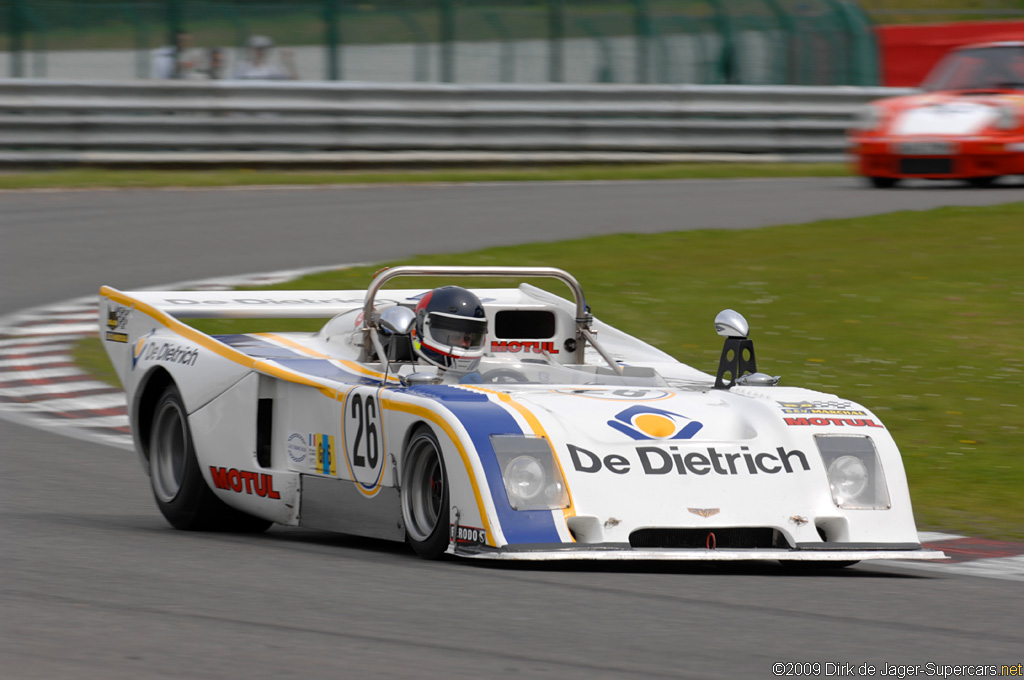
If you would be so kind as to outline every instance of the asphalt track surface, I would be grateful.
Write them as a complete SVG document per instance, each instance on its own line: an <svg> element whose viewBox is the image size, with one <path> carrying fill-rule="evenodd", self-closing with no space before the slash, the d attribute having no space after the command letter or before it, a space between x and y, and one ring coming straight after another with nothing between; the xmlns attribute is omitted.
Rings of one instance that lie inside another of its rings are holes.
<svg viewBox="0 0 1024 680"><path fill-rule="evenodd" d="M795 574L775 565L650 565L497 567L457 561L423 563L400 545L279 527L257 536L184 533L168 528L153 504L145 475L131 453L0 421L0 678L528 678L703 678L772 677L775 662L822 662L817 675L827 675L826 662L892 666L936 664L1018 664L1024 662L1020 582L862 564L842 571ZM738 228L950 205L981 205L1024 200L1024 187L976 190L937 186L888 192L867 191L848 178L538 185L532 184L200 191L0 192L0 316L31 306L89 294L104 282L125 289L185 279L357 261L379 261L420 252L456 252L484 246L628 231L647 232L696 228Z"/></svg>

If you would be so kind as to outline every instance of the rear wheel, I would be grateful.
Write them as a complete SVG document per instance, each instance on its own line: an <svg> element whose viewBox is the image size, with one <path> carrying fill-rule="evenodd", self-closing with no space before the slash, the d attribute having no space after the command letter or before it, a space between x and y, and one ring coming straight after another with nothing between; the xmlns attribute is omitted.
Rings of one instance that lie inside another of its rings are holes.
<svg viewBox="0 0 1024 680"><path fill-rule="evenodd" d="M427 559L437 559L443 555L449 542L449 519L450 515L448 482L439 444L433 432L426 427L416 432L410 441L403 458L402 473L402 509L408 543L418 555Z"/></svg>
<svg viewBox="0 0 1024 680"><path fill-rule="evenodd" d="M898 178L873 176L867 178L872 187L882 189L894 188L898 185L900 181Z"/></svg>
<svg viewBox="0 0 1024 680"><path fill-rule="evenodd" d="M262 532L273 523L249 515L228 506L215 496L202 476L193 446L185 408L178 389L172 384L167 387L157 402L151 430L149 456L151 484L158 508L173 527L184 530L215 530L241 532Z"/></svg>

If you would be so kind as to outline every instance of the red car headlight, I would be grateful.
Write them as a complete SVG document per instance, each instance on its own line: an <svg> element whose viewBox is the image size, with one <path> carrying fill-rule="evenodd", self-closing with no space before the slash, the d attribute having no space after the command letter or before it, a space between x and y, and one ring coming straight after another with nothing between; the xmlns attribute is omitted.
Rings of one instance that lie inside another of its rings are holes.
<svg viewBox="0 0 1024 680"><path fill-rule="evenodd" d="M996 119L992 126L999 130L1011 130L1015 129L1021 125L1021 115L1016 106L1006 104L996 106Z"/></svg>

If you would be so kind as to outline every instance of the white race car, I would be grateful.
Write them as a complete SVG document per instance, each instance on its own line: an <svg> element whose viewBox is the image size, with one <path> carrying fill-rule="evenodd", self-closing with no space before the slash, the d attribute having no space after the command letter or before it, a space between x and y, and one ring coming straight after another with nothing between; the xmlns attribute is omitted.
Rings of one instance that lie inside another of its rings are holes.
<svg viewBox="0 0 1024 680"><path fill-rule="evenodd" d="M727 309L714 322L725 343L717 376L704 373L592 317L577 280L561 269L516 267L396 267L379 272L366 291L130 292L101 288L100 325L105 347L126 389L134 443L162 513L175 528L262 531L274 523L408 542L419 555L528 560L775 560L843 564L870 559L937 559L944 554L920 546L899 449L879 418L865 407L829 394L778 385L778 380L758 372L745 320ZM573 302L524 283L517 288L381 289L395 277L424 276L555 277L571 289ZM210 336L178 319L319 317L329 319L317 333L273 332Z"/></svg>

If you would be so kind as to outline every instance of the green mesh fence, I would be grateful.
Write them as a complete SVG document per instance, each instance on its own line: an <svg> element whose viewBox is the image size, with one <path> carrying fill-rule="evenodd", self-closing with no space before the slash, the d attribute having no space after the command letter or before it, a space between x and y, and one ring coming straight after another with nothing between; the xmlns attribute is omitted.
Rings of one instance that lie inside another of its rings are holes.
<svg viewBox="0 0 1024 680"><path fill-rule="evenodd" d="M411 82L509 82L877 85L878 66L871 22L854 0L487 0L392 0L387 3L314 0L271 3L189 0L138 0L134 2L96 2L88 0L0 0L0 70L11 77L94 79L230 77L254 55L249 46L255 35L267 38L269 61L288 64L288 76L309 79ZM169 75L165 65L180 31L180 62ZM219 51L220 68L214 68L211 47Z"/></svg>

